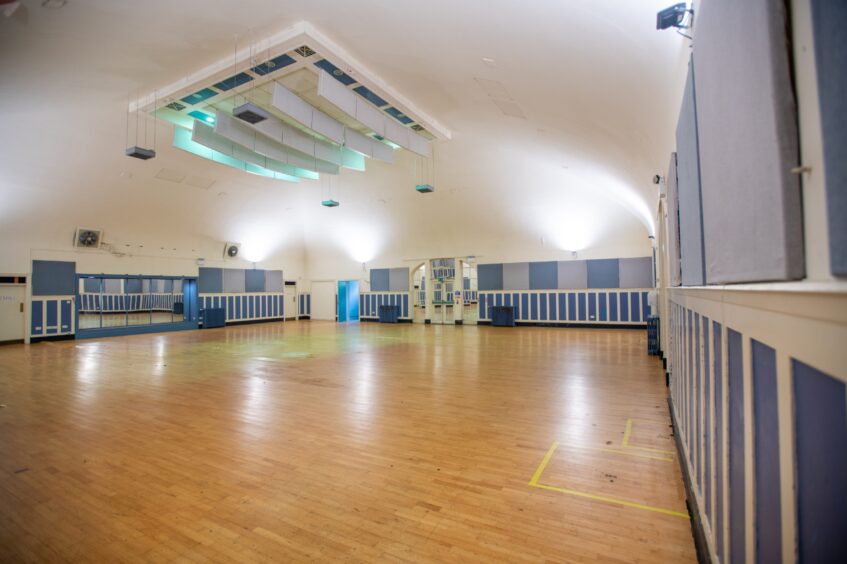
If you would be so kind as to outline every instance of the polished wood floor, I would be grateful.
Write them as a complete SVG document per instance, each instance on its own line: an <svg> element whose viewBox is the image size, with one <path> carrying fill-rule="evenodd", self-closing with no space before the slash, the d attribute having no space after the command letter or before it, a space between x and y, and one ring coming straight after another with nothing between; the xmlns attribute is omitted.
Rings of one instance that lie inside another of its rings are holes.
<svg viewBox="0 0 847 564"><path fill-rule="evenodd" d="M643 331L348 324L303 321L164 334L0 347L0 560L7 562L321 561L394 562L678 562L695 560L689 521L685 517L684 491L668 424L665 383L658 359L647 356Z"/></svg>

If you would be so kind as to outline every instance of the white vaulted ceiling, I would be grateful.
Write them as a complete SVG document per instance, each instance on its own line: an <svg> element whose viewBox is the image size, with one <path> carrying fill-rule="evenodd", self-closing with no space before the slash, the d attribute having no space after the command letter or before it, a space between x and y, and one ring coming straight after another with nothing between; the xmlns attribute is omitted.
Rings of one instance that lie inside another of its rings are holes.
<svg viewBox="0 0 847 564"><path fill-rule="evenodd" d="M49 10L36 1L24 0L22 10L0 23L0 236L17 238L26 249L66 245L74 226L102 228L117 240L168 248L187 257L206 241L236 241L255 246L257 261L285 252L314 256L335 249L352 260L394 262L419 255L458 254L496 255L503 247L525 248L527 260L566 249L614 253L635 238L645 250L658 191L651 176L663 172L670 154L688 44L679 34L655 31L655 14L668 0L397 1L183 0L69 0L65 8ZM156 132L157 158L143 162L124 157L127 101L132 97L173 82L233 53L235 37L260 39L300 22L308 22L452 134L452 139L435 141L435 193L425 196L414 193L416 157L400 149L393 165L369 160L366 172L344 171L331 188L341 196L342 207L329 211L318 206L329 185L319 181L279 182L228 169L170 147L173 126L160 122ZM0 270L15 270L24 253L4 242L0 255ZM349 232L368 231L367 253L351 251Z"/></svg>

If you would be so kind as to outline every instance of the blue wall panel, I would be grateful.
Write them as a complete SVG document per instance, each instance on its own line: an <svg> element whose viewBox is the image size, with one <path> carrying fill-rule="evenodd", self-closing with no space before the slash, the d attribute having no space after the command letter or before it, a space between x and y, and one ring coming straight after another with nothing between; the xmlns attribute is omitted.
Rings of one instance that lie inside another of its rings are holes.
<svg viewBox="0 0 847 564"><path fill-rule="evenodd" d="M694 377L693 396L695 404L694 409L695 424L693 428L695 433L695 442L694 459L696 463L696 472L695 481L699 490L702 495L702 444L701 421L701 403L700 399L702 395L701 378L701 357L700 348L701 336L700 331L701 323L699 314L695 313L694 318L694 360L695 364Z"/></svg>
<svg viewBox="0 0 847 564"><path fill-rule="evenodd" d="M33 296L64 296L77 294L76 279L76 262L35 260L32 263L32 275L31 279Z"/></svg>
<svg viewBox="0 0 847 564"><path fill-rule="evenodd" d="M45 332L48 334L54 334L58 332L58 309L57 300L47 300L45 303L46 316L45 321Z"/></svg>
<svg viewBox="0 0 847 564"><path fill-rule="evenodd" d="M548 296L548 305L549 309L548 318L552 321L558 320L556 309L556 294L550 293Z"/></svg>
<svg viewBox="0 0 847 564"><path fill-rule="evenodd" d="M503 290L503 264L480 264L478 267L478 288L480 291L485 290Z"/></svg>
<svg viewBox="0 0 847 564"><path fill-rule="evenodd" d="M549 320L547 308L548 301L547 294L538 294L539 306L539 320Z"/></svg>
<svg viewBox="0 0 847 564"><path fill-rule="evenodd" d="M640 308L640 292L631 292L630 295L631 308L632 312L631 317L631 321L636 322L642 321L641 313Z"/></svg>
<svg viewBox="0 0 847 564"><path fill-rule="evenodd" d="M266 287L265 282L266 278L265 271L259 269L245 270L245 292L266 292Z"/></svg>
<svg viewBox="0 0 847 564"><path fill-rule="evenodd" d="M608 321L607 306L607 295L604 291L598 294L599 308L599 321Z"/></svg>
<svg viewBox="0 0 847 564"><path fill-rule="evenodd" d="M568 320L567 313L567 300L569 295L562 293L558 295L558 318L563 321Z"/></svg>
<svg viewBox="0 0 847 564"><path fill-rule="evenodd" d="M521 306L520 310L521 315L520 320L529 320L529 305L528 294L522 292L521 297Z"/></svg>
<svg viewBox="0 0 847 564"><path fill-rule="evenodd" d="M377 292L389 291L390 287L390 269L372 269L370 272L370 291Z"/></svg>
<svg viewBox="0 0 847 564"><path fill-rule="evenodd" d="M609 293L608 297L609 299L609 321L613 322L618 321L618 302L617 295L613 293Z"/></svg>
<svg viewBox="0 0 847 564"><path fill-rule="evenodd" d="M779 439L779 422L777 404L776 358L775 349L752 339L753 412L754 430L754 452L756 531L756 558L759 563L779 562L782 557Z"/></svg>
<svg viewBox="0 0 847 564"><path fill-rule="evenodd" d="M219 293L223 293L223 269L219 268L211 268L201 267L199 268L198 283L198 293L202 294Z"/></svg>
<svg viewBox="0 0 847 564"><path fill-rule="evenodd" d="M619 294L620 302L620 321L625 322L629 321L629 307L628 292L622 292Z"/></svg>
<svg viewBox="0 0 847 564"><path fill-rule="evenodd" d="M43 323L43 301L32 301L31 304L32 315L31 320L31 334L34 336L43 334L44 330Z"/></svg>
<svg viewBox="0 0 847 564"><path fill-rule="evenodd" d="M728 432L729 447L728 451L729 457L729 553L731 562L745 562L745 527L746 515L744 498L745 494L744 427L743 362L742 335L728 328L727 343L728 365L729 419Z"/></svg>
<svg viewBox="0 0 847 564"><path fill-rule="evenodd" d="M576 295L575 292L567 294L568 302L568 321L575 321L577 318Z"/></svg>
<svg viewBox="0 0 847 564"><path fill-rule="evenodd" d="M712 329L713 333L714 383L714 404L715 418L714 422L716 471L715 472L715 511L714 528L718 554L722 557L724 546L723 495L724 491L723 477L723 456L724 452L723 441L723 423L724 419L723 412L723 372L722 327L720 323L713 322Z"/></svg>
<svg viewBox="0 0 847 564"><path fill-rule="evenodd" d="M578 304L578 318L581 322L586 320L586 293L579 293L577 298Z"/></svg>
<svg viewBox="0 0 847 564"><path fill-rule="evenodd" d="M70 300L61 300L60 305L60 312L61 316L60 325L60 332L70 332L71 328L71 316L72 306Z"/></svg>
<svg viewBox="0 0 847 564"><path fill-rule="evenodd" d="M588 319L591 321L597 321L597 307L596 303L597 299L596 294L588 294Z"/></svg>
<svg viewBox="0 0 847 564"><path fill-rule="evenodd" d="M845 405L845 384L801 362L792 359L793 385L795 397L795 419L798 544L799 562L847 562L847 535L845 531L845 509L847 505L847 409Z"/></svg>
<svg viewBox="0 0 847 564"><path fill-rule="evenodd" d="M554 261L550 262L529 262L529 289L534 290L558 289L558 263Z"/></svg>
<svg viewBox="0 0 847 564"><path fill-rule="evenodd" d="M600 259L596 260L587 260L588 288L618 288L620 279L619 276L619 259Z"/></svg>
<svg viewBox="0 0 847 564"><path fill-rule="evenodd" d="M539 313L538 308L538 298L537 294L529 294L530 302L530 306L531 312L530 319L537 322Z"/></svg>
<svg viewBox="0 0 847 564"><path fill-rule="evenodd" d="M703 384L705 405L704 414L704 460L705 478L704 485L705 511L708 519L711 521L711 478L712 474L711 467L712 436L711 421L711 411L709 403L709 398L711 397L710 356L709 319L704 316L702 320L703 365L705 369L702 380Z"/></svg>

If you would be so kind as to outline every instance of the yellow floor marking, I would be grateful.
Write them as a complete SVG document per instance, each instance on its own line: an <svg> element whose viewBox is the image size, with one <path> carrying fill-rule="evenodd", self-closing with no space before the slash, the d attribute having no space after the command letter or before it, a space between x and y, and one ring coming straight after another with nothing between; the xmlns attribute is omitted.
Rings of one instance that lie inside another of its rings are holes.
<svg viewBox="0 0 847 564"><path fill-rule="evenodd" d="M529 486L598 501L601 501L644 510L689 519L691 518L688 514L672 510L629 501L611 497L604 496L542 484L539 481L545 469L559 445L555 441L543 458L529 482ZM615 451L621 454L628 454L620 451ZM568 449L568 444L564 446ZM584 448L582 447L572 447L575 448ZM600 450L609 450L600 448ZM590 449L593 447L585 447Z"/></svg>
<svg viewBox="0 0 847 564"><path fill-rule="evenodd" d="M631 418L627 418L625 431L621 446L626 449L632 449L664 454L671 455L675 455L674 451L632 445L628 444L632 433L632 424L635 419ZM638 420L641 421L647 421L649 420ZM651 423L657 423L651 421Z"/></svg>

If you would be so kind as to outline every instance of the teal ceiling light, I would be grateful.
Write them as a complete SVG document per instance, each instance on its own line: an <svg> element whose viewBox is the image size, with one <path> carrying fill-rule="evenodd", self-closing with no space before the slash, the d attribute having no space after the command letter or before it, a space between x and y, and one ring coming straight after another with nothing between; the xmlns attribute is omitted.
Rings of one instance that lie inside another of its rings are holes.
<svg viewBox="0 0 847 564"><path fill-rule="evenodd" d="M341 204L339 202L332 199L326 199L328 200L323 200L321 203L322 206L327 207L337 207Z"/></svg>
<svg viewBox="0 0 847 564"><path fill-rule="evenodd" d="M214 125L216 120L214 116L199 110L195 110L188 113L188 115L196 119L204 122L211 125Z"/></svg>
<svg viewBox="0 0 847 564"><path fill-rule="evenodd" d="M435 190L433 186L429 184L417 184L415 188L419 193L431 193Z"/></svg>
<svg viewBox="0 0 847 564"><path fill-rule="evenodd" d="M191 139L192 131L181 127L174 127L174 133L173 146L177 148L212 161L229 167L272 179L293 182L299 182L297 177L286 174L275 172L253 164L242 161L203 146L195 142Z"/></svg>

